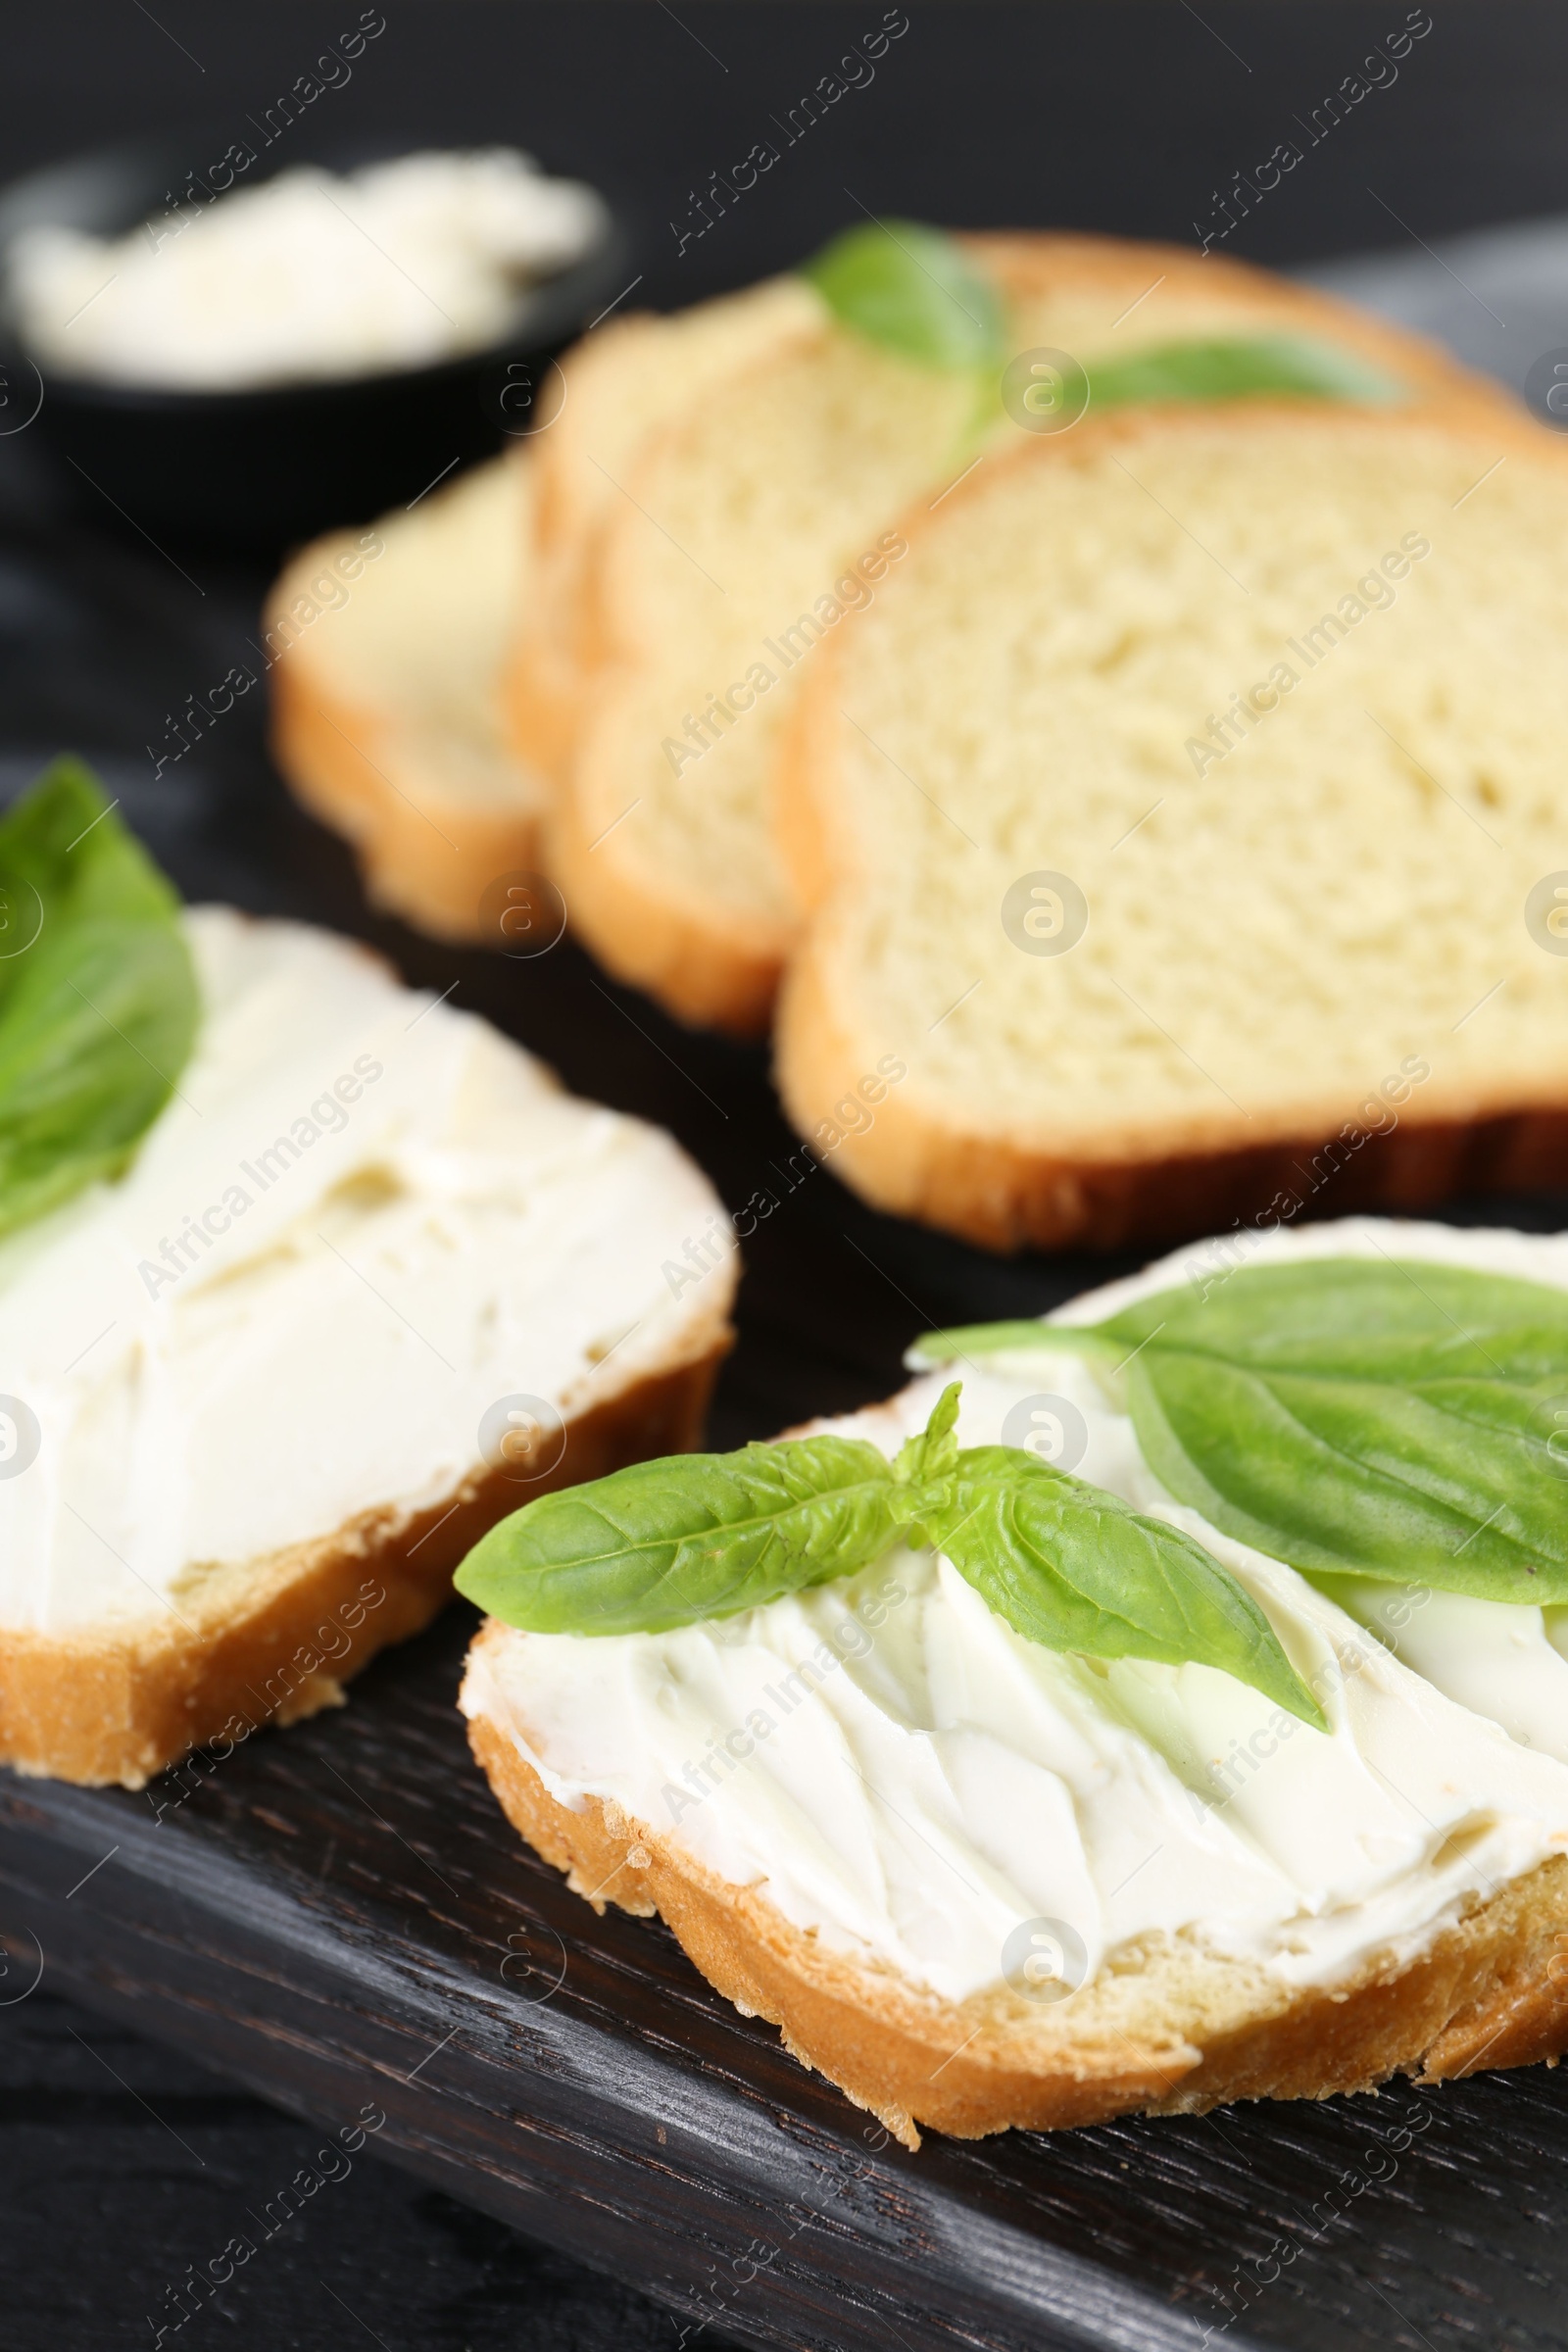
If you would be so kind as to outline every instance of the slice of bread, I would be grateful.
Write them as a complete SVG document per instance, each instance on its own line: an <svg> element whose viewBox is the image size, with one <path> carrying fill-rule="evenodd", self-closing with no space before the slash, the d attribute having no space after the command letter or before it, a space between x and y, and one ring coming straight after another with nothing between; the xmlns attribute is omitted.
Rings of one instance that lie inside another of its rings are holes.
<svg viewBox="0 0 1568 2352"><path fill-rule="evenodd" d="M615 492L601 487L591 530L579 521L578 633L576 716L567 789L552 811L550 859L582 936L613 972L652 991L683 1018L752 1033L765 1026L780 971L797 936L798 911L770 831L772 779L801 683L819 660L814 649L900 561L884 535L908 502L943 502L975 454L976 388L969 378L922 370L850 333L802 282L773 306L750 296L752 335L739 335L671 418L656 397L649 431L614 448ZM1418 404L1501 411L1506 398L1420 343L1329 300L1237 264L1107 239L1015 235L963 240L1004 292L1013 349L1063 348L1093 367L1180 339L1287 330L1334 339L1395 374ZM600 401L620 416L636 386L640 346L602 354ZM600 411L585 403L579 439L557 450L584 477L594 468ZM993 428L1001 447L1027 438L1009 417Z"/></svg>
<svg viewBox="0 0 1568 2352"><path fill-rule="evenodd" d="M205 1009L194 1056L128 1172L10 1237L0 1250L0 1408L9 1442L0 1482L0 1758L23 1772L135 1788L194 1745L234 1742L340 1700L342 1683L381 1647L425 1625L450 1594L452 1569L482 1531L532 1494L694 1443L727 1333L735 1261L717 1198L670 1138L565 1094L541 1064L476 1018L400 985L365 949L323 933L209 907L187 915ZM666 1265L699 1236L708 1273L673 1284Z"/></svg>
<svg viewBox="0 0 1568 2352"><path fill-rule="evenodd" d="M708 397L738 366L757 365L770 352L782 355L818 325L819 305L803 280L783 276L666 317L636 314L590 332L562 362L560 379L540 388L545 424L531 439L537 482L531 561L538 584L536 612L510 652L502 684L514 745L524 763L561 781L569 773L575 744L586 722L596 659L594 586L602 540L630 495L626 487L643 446Z"/></svg>
<svg viewBox="0 0 1568 2352"><path fill-rule="evenodd" d="M488 936L480 903L491 881L540 865L545 783L506 740L501 700L503 666L537 607L531 560L533 478L525 454L481 465L407 512L385 515L369 533L335 532L302 551L279 578L265 613L272 697L271 746L277 764L306 807L354 845L368 894L378 905L443 940L469 941Z"/></svg>
<svg viewBox="0 0 1568 2352"><path fill-rule="evenodd" d="M1502 413L1443 420L1259 403L1239 413L1132 410L985 462L937 512L906 523L912 554L877 599L815 654L783 815L797 885L814 911L780 1008L777 1074L791 1117L865 1199L997 1248L1121 1243L1259 1213L1430 1202L1469 1189L1559 1183L1568 1164L1568 967L1549 924L1567 857L1556 763L1568 721L1568 593L1558 553L1568 526L1568 454L1552 436ZM883 1056L908 1072L870 1115L834 1113Z"/></svg>
<svg viewBox="0 0 1568 2352"><path fill-rule="evenodd" d="M1208 1667L1072 1659L1015 1636L944 1562L900 1548L858 1576L675 1633L602 1637L527 1634L491 1619L473 1643L462 1698L474 1750L513 1825L591 1901L662 1916L708 1979L912 2146L922 2123L963 2136L1100 2121L1129 2110L1191 2113L1239 2097L1324 2097L1412 2071L1427 2082L1556 2056L1568 2043L1568 1981L1551 1960L1568 1928L1568 1742L1558 1730L1537 1745L1451 1695L1489 1662L1493 1691L1528 1669L1562 1697L1568 1666L1535 1610L1465 1601L1426 1680L1307 1581L1174 1505L1144 1465L1130 1422L1079 1355L1042 1351L1024 1364L950 1365L879 1407L818 1427L867 1438L889 1455L924 1422L949 1371L963 1371L962 1443L1016 1443L1039 1405L1078 1421L1081 1475L1198 1537L1249 1588L1325 1710L1325 1734ZM1560 1243L1369 1222L1274 1237L1271 1254L1396 1252L1563 1278ZM1209 1262L1198 1250L1067 1311L1088 1320Z"/></svg>

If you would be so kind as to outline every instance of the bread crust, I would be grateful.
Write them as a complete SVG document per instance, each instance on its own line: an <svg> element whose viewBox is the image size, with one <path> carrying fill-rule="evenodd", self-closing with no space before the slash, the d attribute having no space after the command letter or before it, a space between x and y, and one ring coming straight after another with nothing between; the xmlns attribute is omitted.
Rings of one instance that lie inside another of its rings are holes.
<svg viewBox="0 0 1568 2352"><path fill-rule="evenodd" d="M1396 1129L1367 1135L1303 1203L1303 1171L1343 1136L1347 1106L1327 1105L1266 1141L1240 1144L1215 1120L1210 1140L1163 1150L1153 1138L1094 1158L1020 1143L1003 1133L954 1125L951 1106L923 1092L913 1072L880 1102L872 1125L844 1133L832 1155L835 1174L868 1202L1000 1251L1080 1246L1112 1250L1222 1231L1270 1215L1283 1196L1290 1215L1415 1214L1470 1194L1540 1192L1568 1179L1568 1105L1559 1101L1445 1103L1441 1089L1429 1080L1419 1113L1406 1104ZM788 1116L806 1140L857 1085L867 1065L867 1041L854 1035L832 975L832 929L825 925L795 958L780 1000L774 1074Z"/></svg>
<svg viewBox="0 0 1568 2352"><path fill-rule="evenodd" d="M521 633L500 682L505 723L517 754L563 789L569 777L572 754L582 718L582 697L587 678L580 641L585 581L597 536L595 510L603 487L584 472L583 458L592 454L578 447L579 414L619 373L637 374L639 358L656 340L662 322L652 313L631 313L612 321L592 339L584 337L563 362L564 392L559 430L541 432L535 445L536 494L532 519L532 557L539 582L539 609L535 624Z"/></svg>
<svg viewBox="0 0 1568 2352"><path fill-rule="evenodd" d="M519 650L506 683L514 741L550 760L558 788L546 828L546 860L566 901L569 917L596 957L620 980L644 989L683 1021L748 1039L766 1034L783 966L797 935L793 917L770 917L760 909L743 914L639 859L617 820L626 812L614 728L618 696L637 676L638 647L625 641L610 591L609 566L621 517L618 496L570 548L553 543L564 506L541 502L541 562L554 564L562 585L549 628ZM760 346L717 370L723 376L745 375L821 334L825 323L812 303L786 281L767 281L737 300L750 304ZM688 420L685 410L654 425L635 453L641 463ZM712 361L697 388L712 381Z"/></svg>
<svg viewBox="0 0 1568 2352"><path fill-rule="evenodd" d="M522 635L503 681L503 698L517 755L564 788L591 706L590 693L599 658L594 646L600 622L600 561L603 543L624 492L625 471L643 443L658 439L673 403L681 414L733 365L732 347L760 330L764 337L795 336L811 318L811 302L801 283L785 275L669 316L626 314L579 341L563 363L564 389L559 426L537 436L533 553L540 588L536 625ZM673 345L682 361L681 396L662 380L662 362Z"/></svg>
<svg viewBox="0 0 1568 2352"><path fill-rule="evenodd" d="M519 774L516 796L464 795L433 769L439 759L396 713L336 692L328 665L313 656L318 640L297 633L288 611L299 591L361 543L355 533L330 533L301 551L275 582L264 612L264 629L283 645L271 667L270 737L272 758L304 807L352 845L367 894L375 905L442 940L467 945L491 936L480 906L486 887L499 876L539 869L545 796L540 780Z"/></svg>
<svg viewBox="0 0 1568 2352"><path fill-rule="evenodd" d="M1289 1214L1415 1213L1468 1193L1541 1191L1568 1179L1568 1100L1544 1082L1537 1092L1430 1080L1388 1134L1369 1133L1302 1201L1306 1169L1353 1124L1353 1102L1302 1103L1269 1135L1258 1118L1215 1106L1154 1132L1136 1124L1091 1152L1006 1127L1004 1105L989 1121L956 1119L954 1103L910 1074L880 1102L873 1124L844 1134L834 1149L834 1171L872 1205L936 1226L994 1250L1152 1245L1263 1218L1284 1196ZM855 899L858 851L843 816L847 792L838 764L841 669L854 615L820 648L794 722L781 738L775 833L808 924L781 990L775 1032L775 1077L788 1116L808 1141L885 1045L856 1034L847 952L834 908ZM1143 410L1112 414L1057 441L1032 443L998 458L1000 467L1074 463L1103 444L1135 444L1149 429L1170 430L1174 416ZM1512 402L1484 414L1487 452L1517 449L1542 464L1565 466L1568 453ZM1317 425L1403 434L1408 414L1325 413L1318 403L1251 402L1252 428L1289 425L1309 413ZM1439 433L1478 425L1484 413L1466 407L1422 421ZM933 524L919 508L899 523L914 558ZM944 513L982 493L972 480L956 490ZM1209 411L1178 410L1174 415L1201 430Z"/></svg>
<svg viewBox="0 0 1568 2352"><path fill-rule="evenodd" d="M585 676L566 644L540 626L520 641L500 681L503 722L510 744L560 792L568 785L580 721Z"/></svg>
<svg viewBox="0 0 1568 2352"><path fill-rule="evenodd" d="M779 2026L785 2045L913 2148L922 2125L967 2139L1010 2128L1047 2130L1104 2121L1122 2113L1188 2114L1246 2097L1322 2097L1371 2089L1401 2072L1429 2083L1491 2068L1553 2062L1568 2043L1568 1856L1555 1856L1447 1924L1414 1960L1386 1951L1335 1987L1294 1992L1264 1972L1165 1945L1151 1946L1133 1973L1103 1977L1061 2005L1043 2006L1002 1987L953 2004L893 1974L858 1966L788 1923L760 1889L722 1882L677 1844L598 1798L575 1812L554 1799L504 1729L482 1712L469 1719L470 1744L510 1821L601 1912L606 1902L664 1919L699 1971L741 2010ZM489 1624L476 1640L475 1654L506 1630Z"/></svg>
<svg viewBox="0 0 1568 2352"><path fill-rule="evenodd" d="M270 739L271 755L303 806L352 845L367 894L374 905L440 940L462 945L488 941L493 933L480 908L487 886L502 874L538 871L543 858L543 804L537 801L467 803L435 787L429 796L440 808L440 819L426 815L412 793L395 784L376 759L389 759L385 714L335 698L306 663L283 657L272 673ZM416 772L407 776L417 792L421 780Z"/></svg>
<svg viewBox="0 0 1568 2352"><path fill-rule="evenodd" d="M597 800L578 786L558 796L546 827L546 864L564 897L569 920L599 961L619 980L644 989L682 1021L748 1039L765 1035L796 925L758 914L744 920L731 909L650 870L627 847L625 836ZM616 680L602 676L595 699L613 710Z"/></svg>
<svg viewBox="0 0 1568 2352"><path fill-rule="evenodd" d="M0 1760L23 1774L134 1788L198 1745L230 1746L270 1721L282 1726L342 1700L342 1685L381 1648L419 1632L451 1597L453 1570L484 1532L534 1494L600 1476L632 1461L689 1449L698 1444L710 1388L732 1337L722 1304L690 1329L673 1359L566 1417L566 1447L555 1471L527 1486L481 1464L450 1494L416 1512L388 1506L367 1510L330 1535L212 1577L175 1595L172 1609L118 1631L60 1636L0 1629Z"/></svg>

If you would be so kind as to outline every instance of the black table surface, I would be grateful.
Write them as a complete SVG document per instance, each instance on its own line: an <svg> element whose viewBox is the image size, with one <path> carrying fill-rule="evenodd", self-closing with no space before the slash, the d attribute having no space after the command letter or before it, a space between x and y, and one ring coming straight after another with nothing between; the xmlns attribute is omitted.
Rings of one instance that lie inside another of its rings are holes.
<svg viewBox="0 0 1568 2352"><path fill-rule="evenodd" d="M1137 4L908 7L909 31L748 202L682 248L693 187L729 163L884 13L877 6L502 6L499 0L387 0L387 30L330 104L346 132L392 130L430 144L512 139L606 187L640 224L644 300L673 306L785 265L865 206L961 222L1072 225L1193 241L1195 219L1407 14L1398 6ZM715 1401L713 1439L724 1445L886 1393L918 1325L1036 1310L1111 1268L1082 1259L998 1261L868 1214L823 1170L792 1189L776 1170L792 1145L769 1095L763 1053L689 1036L600 977L570 945L523 968L443 951L367 913L345 853L291 808L268 762L258 712L242 705L180 764L152 779L166 714L245 655L265 578L245 561L151 547L120 518L74 502L23 434L0 437L0 798L63 745L85 752L187 893L321 921L376 941L413 981L446 987L545 1054L572 1087L670 1126L736 1206L763 1187L779 1200L749 1246L738 1346ZM151 2343L166 2287L318 2150L321 2133L65 1995L13 1952L0 1979L0 2344L5 2352ZM1226 247L1286 266L1396 246L1408 257L1456 232L1568 208L1568 18L1546 0L1494 8L1434 0L1432 32ZM663 2309L379 2161L367 2145L349 2172L177 2338L274 2347L620 2347L674 2345L680 2330ZM177 0L3 12L0 170L14 173L97 142L189 127L196 160L210 132L270 102L359 12L290 0L251 13ZM1479 2206L1474 2230L1445 2224L1422 2257L1445 2274L1443 2344L1567 2344L1560 2273L1545 2258L1501 2310ZM1564 2209L1544 2131L1544 2187L1498 2157L1495 2191L1553 2230ZM1294 2304L1293 2343L1339 2339L1303 2270L1277 2290ZM1494 2089L1475 2085L1450 2123L1473 2150L1502 2115ZM1500 1213L1555 1227L1568 1203L1533 1202ZM1554 2126L1559 2107L1543 2076L1527 2097ZM1390 2305L1388 2341L1429 2342Z"/></svg>

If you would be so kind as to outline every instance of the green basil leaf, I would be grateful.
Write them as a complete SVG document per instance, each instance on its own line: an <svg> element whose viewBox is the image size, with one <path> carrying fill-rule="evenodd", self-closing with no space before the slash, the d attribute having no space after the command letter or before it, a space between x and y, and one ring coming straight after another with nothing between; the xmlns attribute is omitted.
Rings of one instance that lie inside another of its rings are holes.
<svg viewBox="0 0 1568 2352"><path fill-rule="evenodd" d="M839 235L801 269L845 326L921 366L944 371L1000 368L1007 355L1008 318L999 291L954 238L923 224L899 220L861 224ZM1215 402L1263 395L1313 397L1382 406L1407 398L1405 385L1360 354L1326 337L1281 330L1249 336L1212 336L1175 340L1125 356L1093 358L1085 364L1091 408L1172 401Z"/></svg>
<svg viewBox="0 0 1568 2352"><path fill-rule="evenodd" d="M117 816L86 767L62 759L0 820L0 1233L47 1212L90 1182L120 1173L172 1094L196 1035L200 1004L193 963L179 924L178 896Z"/></svg>
<svg viewBox="0 0 1568 2352"><path fill-rule="evenodd" d="M1058 1327L1036 1318L956 1328L922 1334L906 1354L910 1369L927 1369L957 1361L983 1361L986 1357L1008 1353L1037 1353L1053 1349ZM1075 1333L1067 1344L1070 1351L1079 1352L1082 1333Z"/></svg>
<svg viewBox="0 0 1568 2352"><path fill-rule="evenodd" d="M1169 1490L1227 1533L1308 1573L1350 1573L1515 1603L1568 1602L1568 1293L1529 1281L1458 1267L1380 1258L1316 1259L1239 1270L1208 1285L1157 1293L1090 1329L1051 1326L1054 1344L1117 1349L1129 1406L1145 1457Z"/></svg>
<svg viewBox="0 0 1568 2352"><path fill-rule="evenodd" d="M1173 1664L1196 1662L1219 1668L1270 1697L1314 1728L1326 1728L1321 1710L1295 1672L1265 1614L1236 1578L1185 1533L1145 1516L1096 1487L1049 1468L1014 1448L988 1446L961 1453L948 1506L929 1520L932 1539L995 1612L1026 1639L1054 1649L1103 1658L1138 1657Z"/></svg>
<svg viewBox="0 0 1568 2352"><path fill-rule="evenodd" d="M956 1382L945 1389L920 1436L906 1442L893 1466L867 1442L827 1436L634 1465L592 1484L538 1498L485 1536L457 1573L457 1589L503 1621L527 1631L588 1635L659 1632L758 1606L796 1591L855 1574L901 1539L936 1544L1016 1631L1054 1649L1209 1663L1240 1676L1314 1725L1322 1721L1255 1602L1200 1545L1082 1482L1049 1470L1020 1448L994 1446L958 1452L955 1435L960 1392Z"/></svg>
<svg viewBox="0 0 1568 2352"><path fill-rule="evenodd" d="M1093 362L1088 366L1091 410L1136 402L1213 402L1269 394L1332 399L1384 407L1407 397L1402 384L1350 349L1319 337L1280 332L1249 337L1183 340L1154 347L1117 359Z"/></svg>
<svg viewBox="0 0 1568 2352"><path fill-rule="evenodd" d="M840 234L802 268L802 274L815 287L844 326L920 366L944 372L1000 368L1005 352L1004 316L998 292L950 236L920 224L895 219L885 224L869 222Z"/></svg>
<svg viewBox="0 0 1568 2352"><path fill-rule="evenodd" d="M753 1445L729 1455L692 1454L631 1466L590 1484L540 1497L490 1531L457 1573L457 1588L495 1616L523 1630L600 1635L662 1631L758 1606L800 1589L856 1573L899 1540L904 1496L883 1454L865 1441L821 1435L773 1445Z"/></svg>
<svg viewBox="0 0 1568 2352"><path fill-rule="evenodd" d="M958 1451L956 1433L962 1383L955 1382L945 1388L933 1409L924 1432L906 1441L894 1462L893 1475L898 1483L915 1485L947 1480L957 1463Z"/></svg>

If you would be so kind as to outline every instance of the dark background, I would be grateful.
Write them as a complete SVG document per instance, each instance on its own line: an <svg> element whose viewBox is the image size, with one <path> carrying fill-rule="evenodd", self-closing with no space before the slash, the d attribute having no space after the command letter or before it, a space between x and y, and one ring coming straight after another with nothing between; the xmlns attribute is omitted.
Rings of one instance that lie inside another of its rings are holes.
<svg viewBox="0 0 1568 2352"><path fill-rule="evenodd" d="M663 308L789 265L849 218L846 183L871 205L965 225L1059 225L1188 241L1215 187L1260 159L1407 14L1407 0L1155 4L907 6L912 30L890 46L870 86L851 94L677 264L667 220L688 218L690 190L742 156L856 38L881 24L885 5L637 4L532 7L511 0L383 0L388 30L366 49L349 83L311 109L347 131L406 131L412 142L523 141L551 168L585 173L647 222L647 297ZM1430 1L1434 31L1414 46L1393 87L1373 94L1228 243L1270 264L1392 244L1399 233L1365 189L1368 179L1424 239L1565 206L1568 20L1552 0ZM323 41L357 24L362 0L272 0L262 10L163 0L151 16L130 0L5 10L0 149L8 176L92 144L192 125L197 169L313 62Z"/></svg>
<svg viewBox="0 0 1568 2352"><path fill-rule="evenodd" d="M964 225L1070 225L1189 242L1233 173L1252 168L1407 15L1404 5L1261 4L920 5L875 70L683 255L669 221L692 225L692 190L738 160L883 14L882 5L515 5L513 0L385 0L386 29L312 111L313 134L405 134L411 143L515 142L605 188L639 233L637 301L671 307L789 265L865 207ZM769 1184L781 1205L749 1246L740 1339L714 1416L721 1445L886 1393L912 1331L929 1322L1036 1310L1106 1269L1080 1259L1004 1264L869 1215L819 1170L792 1194L766 1171L792 1145L770 1102L763 1053L684 1035L633 995L604 990L570 945L529 967L446 952L366 914L346 856L288 803L267 761L259 713L247 703L155 785L145 745L164 740L165 715L245 655L265 576L238 557L153 548L108 511L74 507L25 432L0 441L0 797L65 745L88 754L186 893L301 914L374 938L413 981L448 986L546 1054L573 1087L672 1126L736 1205ZM0 2010L0 2345L8 2352L143 2344L162 2288L225 2233L233 2208L270 2197L320 2136L54 1994L48 1984ZM1224 250L1291 267L1398 245L1409 258L1462 230L1568 209L1568 19L1560 5L1431 2L1432 32L1228 239ZM385 2348L674 2346L679 2329L656 2309L366 2157L188 2339L311 2349L373 2339ZM0 9L0 177L98 144L173 132L199 170L359 19L358 0L259 9L106 0L102 4ZM1560 1203L1503 1212L1558 1224Z"/></svg>

